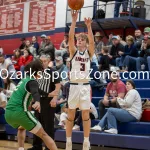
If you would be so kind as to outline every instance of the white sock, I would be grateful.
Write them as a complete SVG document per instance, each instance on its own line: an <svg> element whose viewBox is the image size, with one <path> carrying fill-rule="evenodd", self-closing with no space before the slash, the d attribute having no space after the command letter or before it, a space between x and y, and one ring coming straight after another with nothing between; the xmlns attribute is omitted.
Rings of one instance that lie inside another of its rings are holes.
<svg viewBox="0 0 150 150"><path fill-rule="evenodd" d="M24 148L23 147L19 147L19 149L17 150L24 150Z"/></svg>
<svg viewBox="0 0 150 150"><path fill-rule="evenodd" d="M84 137L84 142L89 142L89 137Z"/></svg>
<svg viewBox="0 0 150 150"><path fill-rule="evenodd" d="M67 142L72 142L71 137L67 137Z"/></svg>

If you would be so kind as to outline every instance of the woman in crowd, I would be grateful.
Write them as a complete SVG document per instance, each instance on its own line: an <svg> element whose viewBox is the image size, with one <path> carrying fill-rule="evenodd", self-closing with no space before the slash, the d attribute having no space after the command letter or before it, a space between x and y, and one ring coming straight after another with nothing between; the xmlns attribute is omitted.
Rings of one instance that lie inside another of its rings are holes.
<svg viewBox="0 0 150 150"><path fill-rule="evenodd" d="M39 45L37 41L37 37L35 36L33 36L32 39L32 43L33 49L34 47L36 51L36 55L39 55L38 51L39 49Z"/></svg>
<svg viewBox="0 0 150 150"><path fill-rule="evenodd" d="M20 71L20 67L19 63L20 65L21 52L19 49L17 49L14 51L14 55L12 57L12 62L14 65L14 67L16 71Z"/></svg>
<svg viewBox="0 0 150 150"><path fill-rule="evenodd" d="M37 55L36 50L32 45L30 41L28 39L26 42L26 49L29 49L30 53L32 54L35 59Z"/></svg>
<svg viewBox="0 0 150 150"><path fill-rule="evenodd" d="M20 67L21 65L20 70L24 76L24 66L31 62L32 60L33 62L33 57L29 50L27 49L25 49L23 53L25 55L21 56L20 61Z"/></svg>
<svg viewBox="0 0 150 150"><path fill-rule="evenodd" d="M104 117L100 120L99 124L91 128L91 131L102 131L107 125L108 129L109 130L104 130L104 132L113 133L111 134L116 134L118 133L117 126L117 121L122 122L134 122L140 120L142 112L142 107L141 98L138 92L135 88L135 85L133 81L132 80L128 80L126 83L126 87L128 92L124 98L124 99L117 97L117 103L119 104L120 108L108 108L108 110Z"/></svg>

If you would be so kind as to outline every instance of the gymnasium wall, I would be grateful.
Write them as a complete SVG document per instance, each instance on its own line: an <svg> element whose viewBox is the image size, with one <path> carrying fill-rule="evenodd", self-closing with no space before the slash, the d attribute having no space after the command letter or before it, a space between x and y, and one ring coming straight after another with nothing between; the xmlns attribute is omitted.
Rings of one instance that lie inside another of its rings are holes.
<svg viewBox="0 0 150 150"><path fill-rule="evenodd" d="M54 16L55 22L54 29L52 30L45 31L43 30L35 32L28 32L28 24L30 8L30 2L24 2L24 7L23 11L24 13L22 33L16 34L18 33L12 34L7 34L0 35L0 46L2 46L4 50L5 54L12 54L13 50L17 48L21 43L20 39L21 37L25 37L30 40L32 39L30 38L34 35L38 37L38 42L40 43L41 40L40 35L43 34L50 35L54 44L57 49L59 49L60 44L63 39L65 32L68 32L68 29L64 27L66 27L66 21L67 23L71 22L71 18L70 13L69 11L66 16L66 11L68 7L67 4L67 0L47 0L51 2L53 2L52 1L56 3L55 12L55 18ZM89 8L85 8L81 9L81 21L83 21L84 17L93 17L93 7L87 7ZM113 17L113 13L114 5L108 5L107 8L106 14L106 18L110 18ZM122 34L123 36L124 32L123 29L119 29L117 30L109 30L105 31L109 34L110 32L114 32L114 34ZM93 1L95 0L85 0L85 4L84 7L91 6L93 6ZM134 29L127 29L126 31L126 35L133 33L132 34L133 36L134 32ZM149 19L150 17L150 7L147 7L147 12L146 18ZM85 30L78 28L75 30L78 32L82 32ZM146 0L144 1L148 4L150 4L150 0ZM11 0L14 1L29 1L27 0ZM105 39L105 43L107 41L106 37ZM104 7L100 7L103 9L104 9ZM30 0L33 1L37 1L35 0ZM111 3L113 2L109 2L108 4ZM99 3L102 4L102 2ZM7 0L2 0L5 1ZM1 9L1 5L0 7Z"/></svg>

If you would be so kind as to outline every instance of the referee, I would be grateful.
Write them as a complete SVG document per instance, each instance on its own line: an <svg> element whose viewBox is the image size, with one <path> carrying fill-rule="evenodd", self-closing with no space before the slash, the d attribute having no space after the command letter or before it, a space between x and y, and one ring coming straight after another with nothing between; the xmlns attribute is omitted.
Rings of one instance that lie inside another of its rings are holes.
<svg viewBox="0 0 150 150"><path fill-rule="evenodd" d="M56 79L57 75L55 73L53 69L48 67L49 61L50 56L48 55L41 55L40 58L41 62L42 60L44 70L41 75L42 75L42 78L37 80L39 85L39 89L47 93L51 93L52 97L46 97L45 95L41 95L40 102L41 107L41 111L39 115L37 113L39 112L36 112L36 115L39 120L41 123L44 129L49 136L54 139L54 119L55 111L56 107L57 99L60 89L61 85L60 84L60 78ZM28 149L29 150L42 150L42 142L38 137L34 136L33 139L33 147ZM47 150L48 150L48 148L44 149ZM54 75L55 79L53 77Z"/></svg>

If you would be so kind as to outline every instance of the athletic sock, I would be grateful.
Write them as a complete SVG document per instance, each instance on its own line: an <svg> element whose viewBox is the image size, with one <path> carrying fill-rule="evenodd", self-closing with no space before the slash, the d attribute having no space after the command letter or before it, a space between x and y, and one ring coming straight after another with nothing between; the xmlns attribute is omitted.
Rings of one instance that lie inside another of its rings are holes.
<svg viewBox="0 0 150 150"><path fill-rule="evenodd" d="M72 142L71 137L67 137L67 142Z"/></svg>
<svg viewBox="0 0 150 150"><path fill-rule="evenodd" d="M23 149L25 148L21 147L17 150L25 150Z"/></svg>
<svg viewBox="0 0 150 150"><path fill-rule="evenodd" d="M84 142L89 142L89 137L84 137Z"/></svg>

